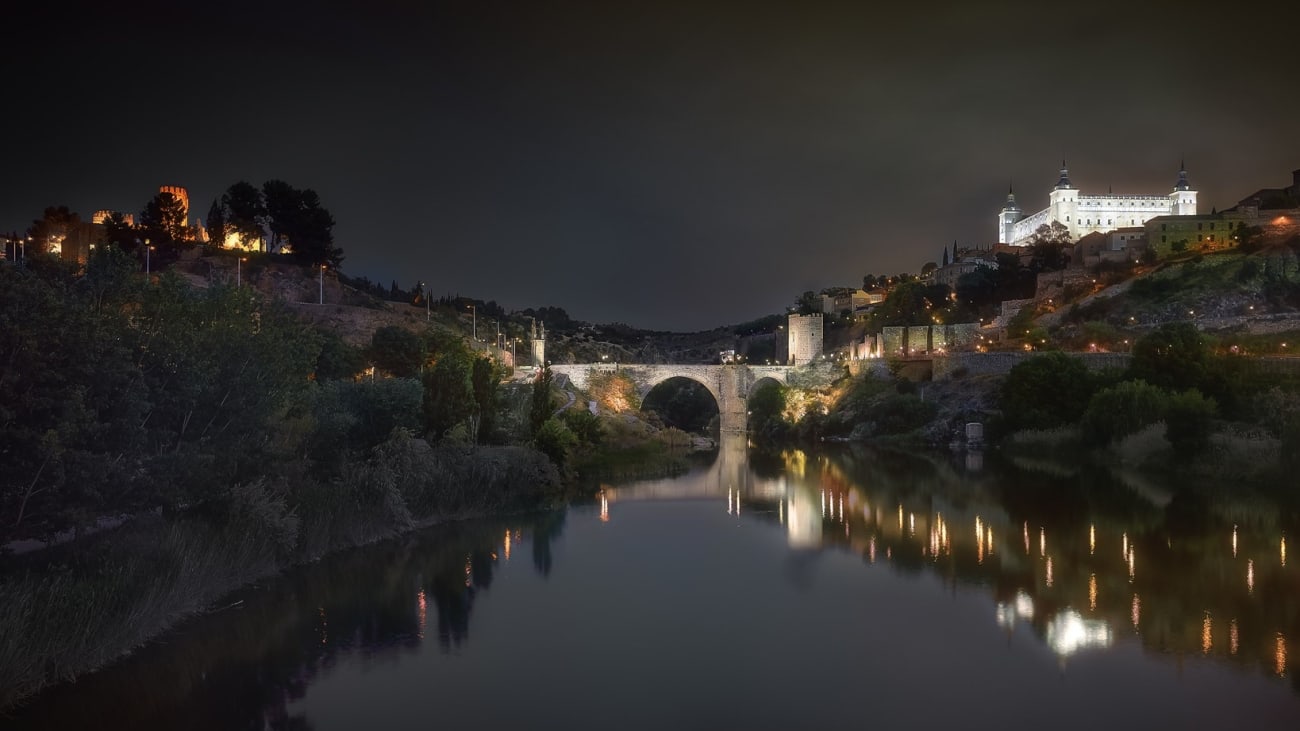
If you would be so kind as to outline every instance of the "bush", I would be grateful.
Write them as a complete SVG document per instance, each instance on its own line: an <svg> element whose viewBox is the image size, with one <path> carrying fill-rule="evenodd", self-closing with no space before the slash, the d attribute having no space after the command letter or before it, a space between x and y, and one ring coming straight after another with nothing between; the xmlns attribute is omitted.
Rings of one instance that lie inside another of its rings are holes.
<svg viewBox="0 0 1300 731"><path fill-rule="evenodd" d="M1031 358L1013 367L1002 386L999 400L1008 427L1013 430L1024 429L1048 429L1077 422L1083 414L1096 388L1097 380L1088 370L1081 360L1058 352L1054 352Z"/></svg>
<svg viewBox="0 0 1300 731"><path fill-rule="evenodd" d="M1209 440L1212 429L1212 420L1218 408L1214 400L1205 397L1198 391L1193 389L1168 397L1165 412L1166 436L1177 454L1184 457L1189 457L1205 450L1209 445Z"/></svg>
<svg viewBox="0 0 1300 731"><path fill-rule="evenodd" d="M1092 396L1082 417L1081 428L1086 443L1100 446L1114 442L1164 418L1167 396L1164 391L1141 380L1123 382L1113 387L1104 389Z"/></svg>
<svg viewBox="0 0 1300 731"><path fill-rule="evenodd" d="M911 394L899 394L885 399L868 409L866 416L867 420L876 423L875 434L881 435L904 434L923 427L932 420L937 412L937 405L923 401L918 396Z"/></svg>
<svg viewBox="0 0 1300 731"><path fill-rule="evenodd" d="M578 440L572 431L558 418L551 418L543 423L534 439L537 449L547 455L556 466L563 467L571 451L577 446Z"/></svg>
<svg viewBox="0 0 1300 731"><path fill-rule="evenodd" d="M599 445L603 439L604 431L599 418L587 410L570 408L564 411L561 416L565 424L580 442L589 445Z"/></svg>

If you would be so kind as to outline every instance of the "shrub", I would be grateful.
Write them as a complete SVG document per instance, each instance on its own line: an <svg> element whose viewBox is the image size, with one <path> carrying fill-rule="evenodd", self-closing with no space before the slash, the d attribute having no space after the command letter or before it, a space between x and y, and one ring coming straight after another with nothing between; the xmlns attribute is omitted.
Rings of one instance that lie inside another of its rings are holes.
<svg viewBox="0 0 1300 731"><path fill-rule="evenodd" d="M543 423L534 439L537 449L547 455L555 465L562 467L565 463L570 453L577 445L577 438L561 419L551 418Z"/></svg>
<svg viewBox="0 0 1300 731"><path fill-rule="evenodd" d="M865 417L876 424L875 433L880 435L903 434L924 427L937 414L937 407L932 403L926 402L914 394L899 394L887 398L869 408Z"/></svg>
<svg viewBox="0 0 1300 731"><path fill-rule="evenodd" d="M1164 391L1141 380L1123 382L1113 387L1104 389L1093 395L1082 418L1081 427L1085 442L1095 445L1104 445L1118 440L1162 419L1164 415L1167 397Z"/></svg>
<svg viewBox="0 0 1300 731"><path fill-rule="evenodd" d="M1057 352L1031 358L1013 367L1002 386L999 400L1009 429L1047 429L1077 422L1087 407L1096 387L1096 379L1079 359Z"/></svg>
<svg viewBox="0 0 1300 731"><path fill-rule="evenodd" d="M1180 456L1188 457L1205 450L1209 445L1209 440L1212 429L1212 419L1218 409L1215 401L1202 395L1198 390L1191 390L1168 396L1165 413L1166 437Z"/></svg>

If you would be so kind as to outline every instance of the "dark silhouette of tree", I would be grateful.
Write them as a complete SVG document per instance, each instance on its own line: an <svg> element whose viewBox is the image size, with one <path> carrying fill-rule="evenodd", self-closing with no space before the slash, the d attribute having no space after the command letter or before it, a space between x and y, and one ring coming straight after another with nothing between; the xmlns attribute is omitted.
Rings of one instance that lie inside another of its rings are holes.
<svg viewBox="0 0 1300 731"><path fill-rule="evenodd" d="M175 254L179 249L188 245L186 219L187 213L184 202L170 192L160 192L148 201L140 215L138 229L140 236L149 240L150 244L158 249L164 257Z"/></svg>
<svg viewBox="0 0 1300 731"><path fill-rule="evenodd" d="M239 181L228 188L220 200L225 212L225 222L228 229L236 234L245 246L255 246L260 250L265 247L263 222L267 214L261 192L254 186L244 181Z"/></svg>
<svg viewBox="0 0 1300 731"><path fill-rule="evenodd" d="M106 245L112 246L126 252L134 252L139 245L141 236L136 227L129 223L123 214L114 211L103 220L103 240Z"/></svg>
<svg viewBox="0 0 1300 731"><path fill-rule="evenodd" d="M216 246L223 246L225 242L227 226L226 212L219 199L214 199L207 215L206 224L210 243Z"/></svg>
<svg viewBox="0 0 1300 731"><path fill-rule="evenodd" d="M71 229L80 223L80 219L77 213L73 212L65 205L46 207L41 218L33 221L27 232L31 239L26 254L29 256L47 253L54 244L61 242L69 233Z"/></svg>
<svg viewBox="0 0 1300 731"><path fill-rule="evenodd" d="M1067 266L1070 258L1068 250L1072 242L1068 228L1054 220L1050 225L1046 224L1039 226L1029 240L1028 246L1032 254L1031 269L1037 272L1050 271L1059 271Z"/></svg>

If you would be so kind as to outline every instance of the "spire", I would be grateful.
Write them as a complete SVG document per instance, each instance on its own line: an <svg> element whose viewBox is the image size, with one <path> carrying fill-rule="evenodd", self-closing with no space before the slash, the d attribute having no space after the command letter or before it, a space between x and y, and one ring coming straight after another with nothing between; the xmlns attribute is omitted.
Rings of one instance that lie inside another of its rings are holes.
<svg viewBox="0 0 1300 731"><path fill-rule="evenodd" d="M1175 186L1175 191L1186 191L1191 190L1191 187L1187 177L1185 161L1180 161L1180 170L1178 180Z"/></svg>
<svg viewBox="0 0 1300 731"><path fill-rule="evenodd" d="M1018 206L1015 198L1013 185L1009 180L1008 193L1003 209L1005 211L1019 211Z"/></svg>
<svg viewBox="0 0 1300 731"><path fill-rule="evenodd" d="M1067 189L1072 187L1068 175L1068 170L1065 159L1063 157L1060 172L1060 176L1056 188L1059 189Z"/></svg>

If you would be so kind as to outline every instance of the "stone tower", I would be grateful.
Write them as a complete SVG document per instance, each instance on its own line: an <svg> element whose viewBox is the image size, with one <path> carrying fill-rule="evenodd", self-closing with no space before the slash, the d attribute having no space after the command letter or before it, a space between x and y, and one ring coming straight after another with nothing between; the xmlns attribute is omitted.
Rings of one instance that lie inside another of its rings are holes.
<svg viewBox="0 0 1300 731"><path fill-rule="evenodd" d="M1008 244L1014 242L1014 224L1022 215L1015 198L1013 187L1009 185L1008 195L1004 206L999 214L998 239L999 243Z"/></svg>
<svg viewBox="0 0 1300 731"><path fill-rule="evenodd" d="M1069 179L1066 162L1063 158L1057 184L1049 195L1049 221L1061 222L1069 229L1071 238L1076 240L1078 222L1077 207L1079 191L1073 187Z"/></svg>
<svg viewBox="0 0 1300 731"><path fill-rule="evenodd" d="M1197 191L1192 189L1188 180L1185 164L1180 164L1180 170L1178 179L1170 196L1171 202L1171 214L1180 216L1197 215Z"/></svg>
<svg viewBox="0 0 1300 731"><path fill-rule="evenodd" d="M545 332L544 323L541 324L540 329L535 318L532 322L530 337L531 352L534 366L540 368L544 366L546 362L545 357Z"/></svg>

